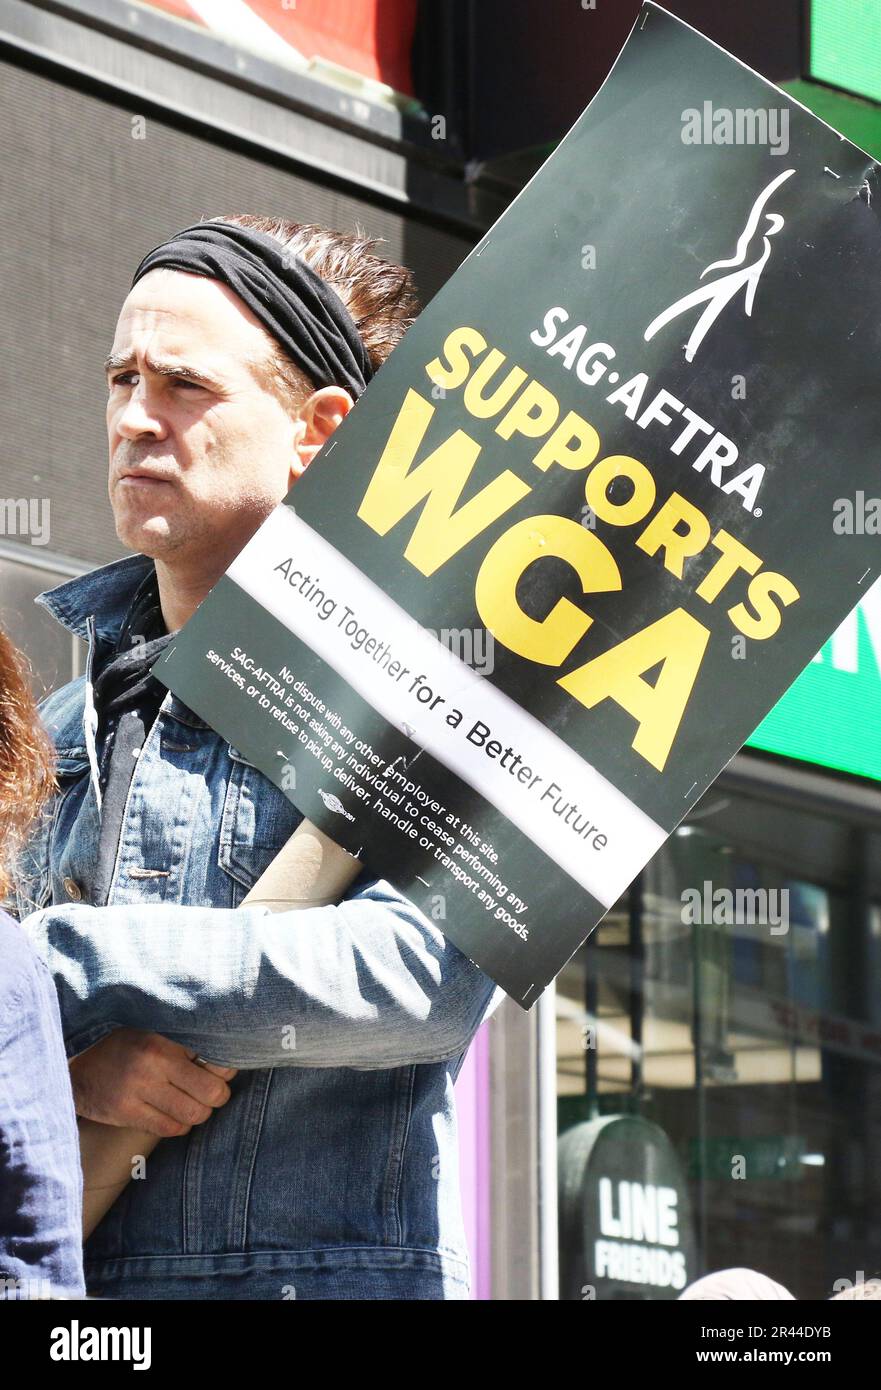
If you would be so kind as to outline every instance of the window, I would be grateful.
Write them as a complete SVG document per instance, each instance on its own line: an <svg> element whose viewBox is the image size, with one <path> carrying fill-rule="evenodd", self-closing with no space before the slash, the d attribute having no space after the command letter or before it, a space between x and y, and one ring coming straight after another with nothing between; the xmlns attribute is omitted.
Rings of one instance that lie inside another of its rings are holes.
<svg viewBox="0 0 881 1390"><path fill-rule="evenodd" d="M0 547L0 624L13 642L29 659L33 668L35 696L41 698L79 674L84 666L85 644L64 629L43 609L34 604L35 597L42 592L64 582L80 571L76 566L49 555L34 559L22 547L22 559L17 557L11 544Z"/></svg>
<svg viewBox="0 0 881 1390"><path fill-rule="evenodd" d="M572 1231L572 1209L561 1209L561 1298L675 1298L683 1285L656 1276L673 1267L652 1249L687 1252L687 1283L707 1272L733 1266L752 1266L788 1287L796 1298L818 1299L881 1269L881 1233L877 1216L881 1139L875 1096L881 1092L881 998L877 989L881 959L881 832L866 814L829 813L769 789L746 795L722 776L570 962L557 980L557 1087L559 1136L582 1127L582 1171L565 1174L565 1183L581 1182L581 1230ZM649 1127L621 1130L620 1153L607 1144L599 1169L590 1157L591 1124L609 1116L637 1116ZM677 1246L651 1240L656 1215L643 1215L662 1188L670 1193ZM674 1155L662 1185L651 1178L661 1160L640 1150L668 1143ZM573 1241L580 1249L581 1266L571 1264Z"/></svg>

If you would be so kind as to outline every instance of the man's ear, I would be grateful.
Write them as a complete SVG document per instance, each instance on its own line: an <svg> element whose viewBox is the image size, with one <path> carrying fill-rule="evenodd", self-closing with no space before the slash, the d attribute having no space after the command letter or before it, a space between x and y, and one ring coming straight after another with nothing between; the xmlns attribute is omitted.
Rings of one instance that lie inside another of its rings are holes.
<svg viewBox="0 0 881 1390"><path fill-rule="evenodd" d="M295 423L294 456L291 466L290 487L299 478L354 404L352 397L344 388L330 386L322 388L311 394L299 410Z"/></svg>

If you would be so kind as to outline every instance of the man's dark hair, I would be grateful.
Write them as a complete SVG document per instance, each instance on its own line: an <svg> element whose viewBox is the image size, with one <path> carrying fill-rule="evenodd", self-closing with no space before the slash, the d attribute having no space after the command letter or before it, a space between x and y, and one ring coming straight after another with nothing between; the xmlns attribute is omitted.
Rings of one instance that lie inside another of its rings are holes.
<svg viewBox="0 0 881 1390"><path fill-rule="evenodd" d="M374 370L383 363L420 311L413 275L407 268L373 254L379 239L369 237L362 231L344 233L313 224L301 224L278 217L243 214L221 214L209 219L238 225L271 235L290 255L301 258L332 287L347 308L364 343ZM267 358L267 384L285 404L300 405L316 388L277 343Z"/></svg>

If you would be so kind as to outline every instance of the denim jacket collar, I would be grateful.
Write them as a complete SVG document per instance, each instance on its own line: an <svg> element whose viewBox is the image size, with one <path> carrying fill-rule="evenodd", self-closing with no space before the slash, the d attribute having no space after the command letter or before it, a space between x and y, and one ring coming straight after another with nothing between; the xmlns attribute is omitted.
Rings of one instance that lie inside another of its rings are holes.
<svg viewBox="0 0 881 1390"><path fill-rule="evenodd" d="M96 664L106 653L106 648L114 649L137 587L154 565L152 558L137 553L108 564L59 585L36 596L34 602L45 609L64 627L90 645L86 668L86 687L83 693L85 726L91 722L92 729L85 732L86 746L89 750L93 778L98 777L93 741L96 726L92 701L92 685ZM207 729L211 726L169 690L162 705L174 718L194 728ZM242 755L229 743L230 750L236 757Z"/></svg>
<svg viewBox="0 0 881 1390"><path fill-rule="evenodd" d="M38 595L33 602L44 608L64 627L85 641L89 641L88 618L94 616L96 641L115 643L137 587L155 563L152 558L136 553L113 562L63 583Z"/></svg>

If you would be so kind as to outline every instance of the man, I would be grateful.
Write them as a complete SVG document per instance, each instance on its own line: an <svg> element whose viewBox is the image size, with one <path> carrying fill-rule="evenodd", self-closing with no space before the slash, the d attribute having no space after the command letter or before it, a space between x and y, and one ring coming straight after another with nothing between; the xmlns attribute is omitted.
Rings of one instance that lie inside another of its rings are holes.
<svg viewBox="0 0 881 1390"><path fill-rule="evenodd" d="M109 494L120 539L137 554L55 588L38 599L68 629L90 640L86 674L49 698L41 709L58 753L61 788L52 830L32 842L17 884L20 916L37 908L24 924L56 980L78 1114L100 1122L146 1129L164 1139L85 1244L87 1291L116 1298L463 1298L469 1289L459 1196L453 1084L473 1034L503 995L411 902L366 868L339 906L280 914L238 904L303 818L270 781L149 674L149 668L264 519L307 467L410 323L415 307L409 274L372 256L364 240L280 221L237 215L191 226L144 257L121 311L108 363ZM214 1073L196 1064L199 1053L217 1065Z"/></svg>

